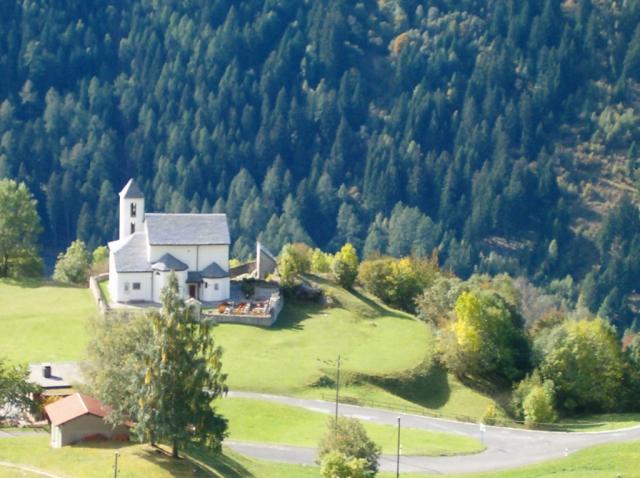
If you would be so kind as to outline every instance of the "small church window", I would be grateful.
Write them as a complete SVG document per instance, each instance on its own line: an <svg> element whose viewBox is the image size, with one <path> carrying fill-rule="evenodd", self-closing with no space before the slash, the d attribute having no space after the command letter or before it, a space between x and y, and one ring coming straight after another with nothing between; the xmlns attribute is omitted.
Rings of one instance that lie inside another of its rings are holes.
<svg viewBox="0 0 640 478"><path fill-rule="evenodd" d="M141 288L141 284L139 282L136 282L132 283L132 289L135 290L140 290Z"/></svg>
<svg viewBox="0 0 640 478"><path fill-rule="evenodd" d="M214 290L217 290L215 291L219 290L219 285L218 283L214 283Z"/></svg>
<svg viewBox="0 0 640 478"><path fill-rule="evenodd" d="M133 218L137 217L136 216L137 206L135 203L132 203L131 206L131 212L130 216Z"/></svg>
<svg viewBox="0 0 640 478"><path fill-rule="evenodd" d="M131 223L131 234L135 233L135 223Z"/></svg>

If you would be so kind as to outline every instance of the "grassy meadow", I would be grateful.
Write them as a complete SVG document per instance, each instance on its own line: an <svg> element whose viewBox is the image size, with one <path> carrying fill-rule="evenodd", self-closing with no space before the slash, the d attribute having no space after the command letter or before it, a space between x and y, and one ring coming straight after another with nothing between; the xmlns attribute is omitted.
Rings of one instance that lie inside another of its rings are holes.
<svg viewBox="0 0 640 478"><path fill-rule="evenodd" d="M222 455L199 449L189 449L189 455L194 461L184 459L176 461L148 446L124 443L97 443L77 445L55 450L48 447L48 436L43 434L2 440L0 448L0 460L18 464L26 464L70 478L113 477L112 468L115 450L120 452L119 478L137 478L142 477L154 478L319 478L319 468L311 466L288 465L251 459L225 449ZM507 471L480 474L448 475L454 478L577 478L636 478L640 477L640 441L621 444L603 445L580 451L568 457L541 464ZM0 467L0 476L12 478L24 476L31 478L29 474L20 475L9 469ZM410 474L411 478L435 478L433 474ZM384 472L377 475L381 478L393 478L395 473Z"/></svg>
<svg viewBox="0 0 640 478"><path fill-rule="evenodd" d="M218 405L218 409L229 421L230 438L245 441L315 447L326 432L330 416L322 413L309 411L301 408L269 402L239 398L222 399ZM408 455L427 455L431 456L473 453L482 451L484 447L478 440L454 434L440 433L408 428L403 428L402 433L403 454ZM392 426L374 424L363 421L364 426L370 438L382 447L383 453L392 454L396 451L397 429Z"/></svg>
<svg viewBox="0 0 640 478"><path fill-rule="evenodd" d="M50 362L73 361L83 358L88 337L86 327L86 319L97 312L95 303L88 288L81 288L61 285L50 282L32 281L17 281L2 279L0 283L0 355L12 361L33 363L46 361Z"/></svg>

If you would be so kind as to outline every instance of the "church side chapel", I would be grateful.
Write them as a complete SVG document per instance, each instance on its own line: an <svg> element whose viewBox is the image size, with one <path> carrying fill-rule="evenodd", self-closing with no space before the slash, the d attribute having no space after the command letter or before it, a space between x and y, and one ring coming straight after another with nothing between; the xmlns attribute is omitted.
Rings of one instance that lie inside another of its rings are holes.
<svg viewBox="0 0 640 478"><path fill-rule="evenodd" d="M178 279L181 294L185 299L190 297L203 302L214 302L228 300L230 295L229 256L230 237L226 214L166 214L145 212L145 196L132 178L119 194L119 239L109 243L109 291L114 302L148 302L159 303L161 291L168 281L170 275L173 271Z"/></svg>

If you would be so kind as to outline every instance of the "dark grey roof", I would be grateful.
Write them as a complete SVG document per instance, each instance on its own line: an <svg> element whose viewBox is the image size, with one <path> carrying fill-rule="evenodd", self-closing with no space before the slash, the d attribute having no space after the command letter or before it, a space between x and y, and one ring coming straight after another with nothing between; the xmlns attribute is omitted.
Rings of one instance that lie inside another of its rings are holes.
<svg viewBox="0 0 640 478"><path fill-rule="evenodd" d="M110 248L114 251L115 266L117 272L151 272L151 266L147 260L147 238L145 233L141 232L137 232L120 241L115 241L109 244Z"/></svg>
<svg viewBox="0 0 640 478"><path fill-rule="evenodd" d="M182 262L171 254L166 253L156 261L152 265L152 269L160 271L183 271L188 269L188 265Z"/></svg>
<svg viewBox="0 0 640 478"><path fill-rule="evenodd" d="M128 199L137 199L144 198L144 195L136 183L133 178L131 178L120 193L121 196Z"/></svg>
<svg viewBox="0 0 640 478"><path fill-rule="evenodd" d="M230 239L226 215L222 214L167 214L149 213L144 216L150 245L203 245L230 244Z"/></svg>
<svg viewBox="0 0 640 478"><path fill-rule="evenodd" d="M189 271L187 275L187 283L197 283L202 282L202 276L200 272L194 271Z"/></svg>
<svg viewBox="0 0 640 478"><path fill-rule="evenodd" d="M225 278L229 276L228 272L226 272L215 262L213 262L204 269L201 272L202 277L207 278Z"/></svg>

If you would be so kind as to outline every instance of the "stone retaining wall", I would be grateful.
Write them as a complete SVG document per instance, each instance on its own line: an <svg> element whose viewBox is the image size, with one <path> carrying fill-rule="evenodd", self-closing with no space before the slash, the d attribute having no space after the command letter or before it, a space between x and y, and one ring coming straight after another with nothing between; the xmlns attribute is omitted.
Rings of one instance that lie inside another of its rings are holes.
<svg viewBox="0 0 640 478"><path fill-rule="evenodd" d="M108 279L109 275L108 273L103 273L89 278L89 288L102 314L107 314L110 309L108 302L102 293L99 283Z"/></svg>

